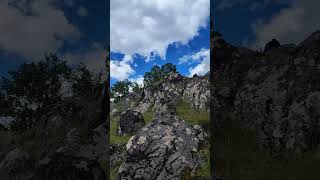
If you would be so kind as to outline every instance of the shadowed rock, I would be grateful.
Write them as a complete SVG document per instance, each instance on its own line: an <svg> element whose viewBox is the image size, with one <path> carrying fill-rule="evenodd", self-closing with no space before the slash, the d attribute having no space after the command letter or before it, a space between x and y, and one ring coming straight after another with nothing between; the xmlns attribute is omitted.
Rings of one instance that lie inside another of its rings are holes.
<svg viewBox="0 0 320 180"><path fill-rule="evenodd" d="M117 130L117 134L120 135L128 134L132 134L136 132L142 128L145 124L144 119L141 113L136 111L130 110L128 110L122 113L118 122Z"/></svg>
<svg viewBox="0 0 320 180"><path fill-rule="evenodd" d="M31 180L73 180L77 179L78 180L106 180L105 174L99 164L95 161L84 158L69 156L57 153L50 157L46 157L39 162L38 167L34 175Z"/></svg>

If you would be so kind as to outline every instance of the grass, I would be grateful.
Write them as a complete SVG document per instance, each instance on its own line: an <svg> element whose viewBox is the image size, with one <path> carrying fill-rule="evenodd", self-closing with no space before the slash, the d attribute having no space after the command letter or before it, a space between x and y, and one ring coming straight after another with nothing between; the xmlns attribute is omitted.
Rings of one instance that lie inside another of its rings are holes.
<svg viewBox="0 0 320 180"><path fill-rule="evenodd" d="M187 124L192 125L192 126L197 124L202 126L207 130L209 130L210 120L210 112L206 111L195 111L192 109L190 104L183 101L179 101L176 107L177 112L177 116L186 121Z"/></svg>
<svg viewBox="0 0 320 180"><path fill-rule="evenodd" d="M130 135L118 136L116 132L117 132L117 119L115 118L111 118L110 125L110 143L113 144L126 144L130 138L131 137Z"/></svg>
<svg viewBox="0 0 320 180"><path fill-rule="evenodd" d="M216 174L223 177L227 180L248 180L252 179L256 180L285 179L295 180L306 179L320 179L320 172L318 167L320 166L320 158L316 159L310 152L303 155L288 155L288 162L274 158L267 152L258 148L256 144L254 133L242 131L231 123L233 122L227 122L224 126L225 127L220 133L216 133L215 137L214 147Z"/></svg>
<svg viewBox="0 0 320 180"><path fill-rule="evenodd" d="M176 108L177 112L177 116L182 119L188 124L193 126L194 125L200 125L205 129L207 134L209 135L210 119L210 112L206 111L195 111L192 109L190 104L181 100L177 104ZM210 154L209 145L205 146L203 149L199 151L199 154L202 160L202 163L200 167L196 170L194 179L199 179L203 180L210 179L211 172L210 171Z"/></svg>
<svg viewBox="0 0 320 180"><path fill-rule="evenodd" d="M123 136L119 136L116 134L117 126L117 119L113 117L110 122L110 143L113 144L126 144L131 136L129 135ZM111 180L115 180L117 176L118 170L122 162L119 162L118 164L110 168L110 178ZM152 111L148 111L144 113L143 116L146 124L150 122L151 122L152 118L153 118L154 114Z"/></svg>
<svg viewBox="0 0 320 180"><path fill-rule="evenodd" d="M210 166L210 153L209 146L207 146L207 147L199 152L202 163L200 167L199 167L195 173L195 178L198 178L204 180L209 180L210 175L211 177Z"/></svg>
<svg viewBox="0 0 320 180"><path fill-rule="evenodd" d="M192 126L197 124L207 128L207 131L209 131L210 116L208 111L200 111L198 112L194 111L188 103L181 101L176 105L177 111L177 116L182 119L186 121L187 124L192 125ZM200 149L199 154L202 160L202 164L198 168L195 173L195 178L198 179L204 180L209 179L210 175L210 153L208 145L201 150ZM117 118L113 117L110 122L110 143L113 144L126 144L131 136L119 136L116 134L117 126ZM119 164L118 164L113 167L111 167L110 174L110 179L116 179L117 173L121 163L120 161ZM153 112L149 110L143 114L144 119L146 124L152 121L153 115L154 117L154 112Z"/></svg>
<svg viewBox="0 0 320 180"><path fill-rule="evenodd" d="M132 136L130 135L119 136L116 134L117 128L117 118L113 117L110 122L110 143L113 144L126 144L130 138ZM150 122L151 122L152 119L154 115L155 114L151 111L147 111L147 112L143 114L144 119L146 124Z"/></svg>

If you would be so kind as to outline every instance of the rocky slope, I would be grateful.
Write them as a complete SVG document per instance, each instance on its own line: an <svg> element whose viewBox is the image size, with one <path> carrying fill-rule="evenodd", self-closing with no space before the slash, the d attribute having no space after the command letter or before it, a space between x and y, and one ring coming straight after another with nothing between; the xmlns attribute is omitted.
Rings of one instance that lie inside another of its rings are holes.
<svg viewBox="0 0 320 180"><path fill-rule="evenodd" d="M132 104L131 108L121 113L113 113L114 116L120 115L117 129L130 129L128 125L132 124L131 130L134 130L133 136L129 139L123 152L116 151L116 149L123 149L118 145L114 145L111 156L113 160L111 166L120 163L121 165L116 169L117 173L117 179L180 179L194 177L195 173L202 164L202 161L199 156L199 151L203 149L204 145L208 145L208 139L207 135L202 127L198 125L192 126L182 119L177 116L176 106L181 101L188 102L193 110L198 111L209 111L210 92L209 75L203 76L195 76L191 78L184 77L177 73L172 73L160 82L152 86L144 88L139 100L132 103L138 95L128 95L134 98L127 98L126 104ZM151 110L155 114L150 122L143 126L137 125L132 121L139 123L144 118L139 118L139 115ZM120 159L115 158L116 155L121 156ZM136 130L137 126L141 128ZM124 123L127 119L128 123ZM128 118L126 117L132 117L133 119Z"/></svg>
<svg viewBox="0 0 320 180"><path fill-rule="evenodd" d="M135 110L143 113L150 109L156 112L162 109L165 109L169 107L174 107L178 101L182 99L190 103L193 109L200 110L208 110L210 102L210 86L209 73L204 76L195 76L192 78L183 77L178 73L171 73L161 82L155 87L150 87L144 88L143 93L142 99L139 103Z"/></svg>
<svg viewBox="0 0 320 180"><path fill-rule="evenodd" d="M291 151L299 153L316 149L319 145L320 139L320 131L319 127L320 119L320 52L320 32L318 31L309 36L306 40L297 45L280 45L273 40L266 47L265 52L257 52L244 48L240 48L230 45L220 37L213 38L211 42L213 48L212 59L213 57L212 71L213 75L212 94L212 105L211 110L213 111L215 128L221 128L222 121L227 118L231 118L237 122L242 129L253 130L257 133L257 142L273 153L280 153L286 151Z"/></svg>
<svg viewBox="0 0 320 180"><path fill-rule="evenodd" d="M4 157L0 159L0 177L8 177L9 179L13 177L23 179L41 180L45 179L49 180L68 179L105 180L107 170L104 164L108 164L108 128L102 107L102 99L95 101L89 101L84 99L72 97L66 99L54 107L51 111L44 114L36 126L16 138L10 136L14 148L8 147L9 152Z"/></svg>

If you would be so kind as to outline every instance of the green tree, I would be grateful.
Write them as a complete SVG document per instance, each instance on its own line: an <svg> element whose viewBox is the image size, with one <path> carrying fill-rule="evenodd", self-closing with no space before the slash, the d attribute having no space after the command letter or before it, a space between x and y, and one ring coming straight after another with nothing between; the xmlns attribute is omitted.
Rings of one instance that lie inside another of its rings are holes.
<svg viewBox="0 0 320 180"><path fill-rule="evenodd" d="M114 102L118 102L123 100L129 93L129 89L131 85L131 82L127 79L123 80L125 81L119 81L114 84L111 88L111 97L114 98Z"/></svg>
<svg viewBox="0 0 320 180"><path fill-rule="evenodd" d="M164 65L161 67L161 72L162 76L164 76L168 74L174 72L172 73L176 73L176 66L171 63L168 63Z"/></svg>
<svg viewBox="0 0 320 180"><path fill-rule="evenodd" d="M161 68L159 66L155 65L156 66L153 66L151 70L152 80L153 82L157 82L161 80L162 75L161 72Z"/></svg>
<svg viewBox="0 0 320 180"><path fill-rule="evenodd" d="M99 96L103 88L103 74L102 72L98 73L95 73L91 71L87 68L87 66L82 63L80 63L73 71L72 76L73 74L72 83L73 95L75 96L84 98L90 100L96 100Z"/></svg>
<svg viewBox="0 0 320 180"><path fill-rule="evenodd" d="M60 79L63 77L67 78L70 74L71 71L66 62L60 59L54 54L47 54L45 59L37 63L25 63L20 66L18 70L9 72L12 78L4 78L5 82L2 87L10 104L9 105L11 114L15 115L15 120L12 125L12 130L24 130L32 127L40 118L44 114L51 110L61 99L60 89L61 85Z"/></svg>
<svg viewBox="0 0 320 180"><path fill-rule="evenodd" d="M142 92L142 88L140 86L137 82L132 82L131 85L132 89L134 93L139 94Z"/></svg>

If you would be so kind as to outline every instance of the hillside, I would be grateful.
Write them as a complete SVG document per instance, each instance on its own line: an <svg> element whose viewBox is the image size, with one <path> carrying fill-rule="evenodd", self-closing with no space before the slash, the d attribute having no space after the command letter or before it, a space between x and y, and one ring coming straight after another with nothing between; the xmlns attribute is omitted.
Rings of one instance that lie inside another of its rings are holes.
<svg viewBox="0 0 320 180"><path fill-rule="evenodd" d="M202 76L195 76L191 78L185 77L177 73L170 73L162 80L151 86L144 87L141 94L130 93L124 103L112 104L111 115L111 143L114 151L111 154L112 178L127 178L160 179L164 178L177 179L186 178L205 179L209 179L210 175L209 164L209 147L207 134L209 133L209 109L210 93L209 74ZM140 127L131 132L137 125ZM125 117L129 114L129 118Z"/></svg>
<svg viewBox="0 0 320 180"><path fill-rule="evenodd" d="M320 93L320 32L318 31L309 36L306 40L297 45L282 45L275 40L270 41L263 52L253 51L246 48L232 46L221 37L212 38L211 44L213 48L212 65L213 80L212 89L212 105L211 110L214 115L213 119L215 140L213 144L216 171L215 175L228 178L250 179L260 177L268 179L311 179L315 176L319 177L319 173L315 172L313 166L320 164L318 157L319 149ZM232 151L235 147L238 151Z"/></svg>

